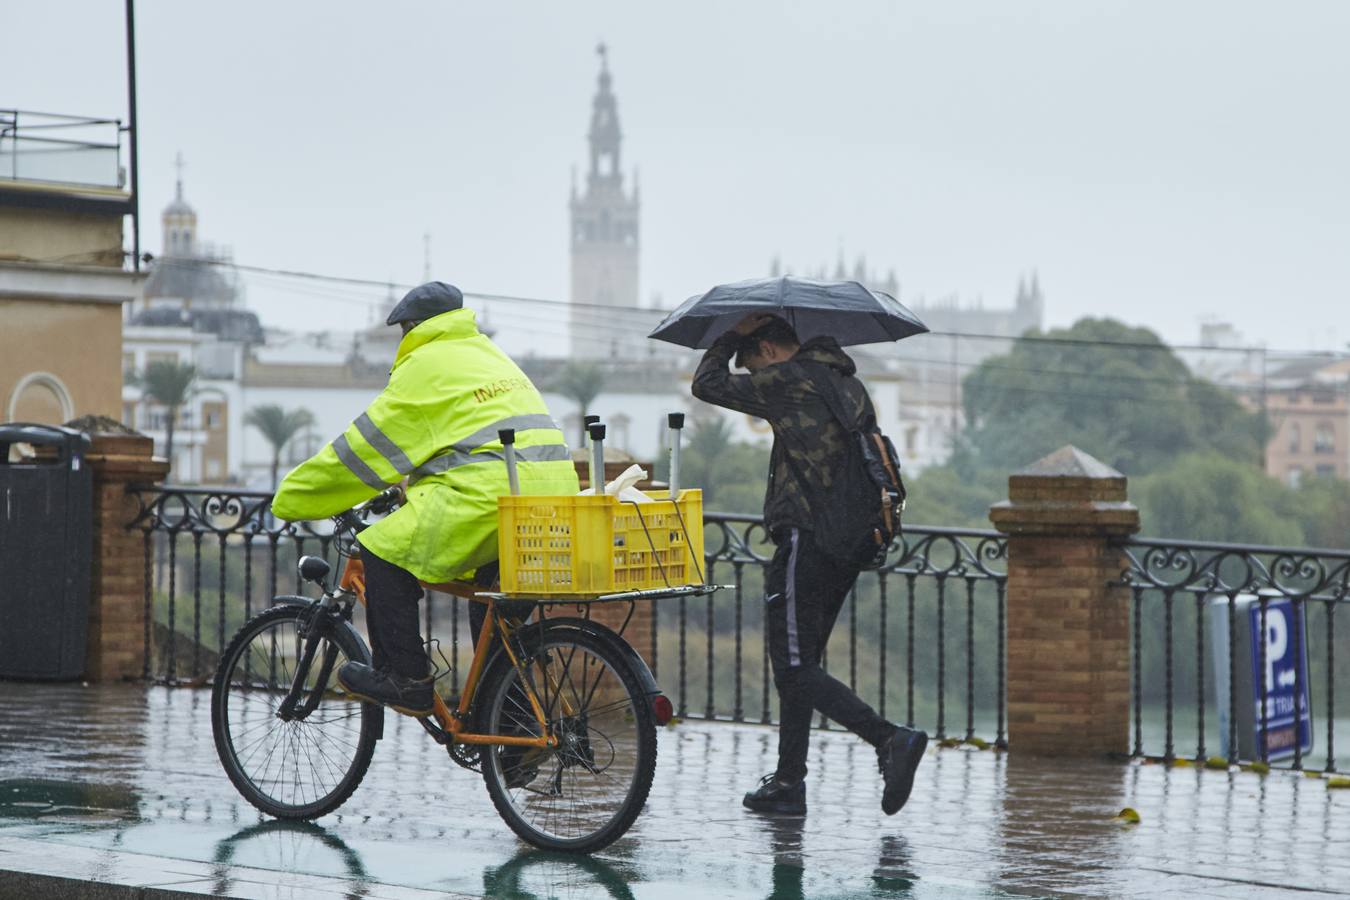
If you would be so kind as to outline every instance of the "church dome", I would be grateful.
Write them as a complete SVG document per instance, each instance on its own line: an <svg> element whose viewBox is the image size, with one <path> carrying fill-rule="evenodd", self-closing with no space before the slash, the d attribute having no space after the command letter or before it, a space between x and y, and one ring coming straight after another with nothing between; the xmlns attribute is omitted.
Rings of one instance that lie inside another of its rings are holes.
<svg viewBox="0 0 1350 900"><path fill-rule="evenodd" d="M195 210L181 197L181 185L178 194L165 208L163 212L163 216L195 216Z"/></svg>

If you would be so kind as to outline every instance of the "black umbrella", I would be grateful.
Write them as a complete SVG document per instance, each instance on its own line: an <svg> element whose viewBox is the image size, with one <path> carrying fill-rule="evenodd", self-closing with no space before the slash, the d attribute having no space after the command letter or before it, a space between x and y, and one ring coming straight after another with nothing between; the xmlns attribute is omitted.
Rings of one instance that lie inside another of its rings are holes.
<svg viewBox="0 0 1350 900"><path fill-rule="evenodd" d="M926 325L899 301L884 292L870 290L857 282L827 282L787 276L778 278L756 279L718 286L701 295L693 296L663 320L648 337L692 348L706 348L750 313L777 314L793 326L802 341L825 334L836 339L841 346L893 341L930 331Z"/></svg>

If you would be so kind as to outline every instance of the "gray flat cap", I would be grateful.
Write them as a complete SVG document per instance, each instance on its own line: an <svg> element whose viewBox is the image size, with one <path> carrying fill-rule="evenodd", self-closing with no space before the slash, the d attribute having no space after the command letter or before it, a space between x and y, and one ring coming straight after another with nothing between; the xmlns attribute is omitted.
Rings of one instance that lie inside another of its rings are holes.
<svg viewBox="0 0 1350 900"><path fill-rule="evenodd" d="M387 325L394 325L405 322L425 320L441 314L463 308L463 294L457 287L440 281L433 281L421 285L409 291L393 309L386 320Z"/></svg>

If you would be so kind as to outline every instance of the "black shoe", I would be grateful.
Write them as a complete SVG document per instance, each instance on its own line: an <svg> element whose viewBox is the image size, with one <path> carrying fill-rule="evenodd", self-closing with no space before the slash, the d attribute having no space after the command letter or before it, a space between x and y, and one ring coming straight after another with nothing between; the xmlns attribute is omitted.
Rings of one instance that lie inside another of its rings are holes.
<svg viewBox="0 0 1350 900"><path fill-rule="evenodd" d="M887 743L877 749L878 765L884 780L884 788L882 800L882 810L887 815L893 815L904 806L910 795L916 770L926 750L928 735L922 731L898 726L896 731Z"/></svg>
<svg viewBox="0 0 1350 900"><path fill-rule="evenodd" d="M347 662L338 669L337 678L344 689L355 698L388 706L403 714L416 717L425 717L432 714L434 705L434 690L431 678L416 679L408 678L386 670L376 669L358 662Z"/></svg>
<svg viewBox="0 0 1350 900"><path fill-rule="evenodd" d="M769 774L762 779L759 788L746 794L743 799L743 806L755 812L785 815L806 815L806 803L804 782L789 784L779 780L775 774Z"/></svg>

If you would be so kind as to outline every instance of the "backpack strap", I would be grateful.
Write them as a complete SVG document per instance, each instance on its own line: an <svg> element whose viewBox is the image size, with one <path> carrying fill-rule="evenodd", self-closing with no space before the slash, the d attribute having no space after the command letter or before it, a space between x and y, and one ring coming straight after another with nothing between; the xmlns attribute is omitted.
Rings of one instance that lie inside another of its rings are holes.
<svg viewBox="0 0 1350 900"><path fill-rule="evenodd" d="M855 432L863 426L861 422L850 419L844 408L840 389L830 368L822 363L813 361L800 364L808 376L808 381L815 387L834 417L847 433Z"/></svg>

